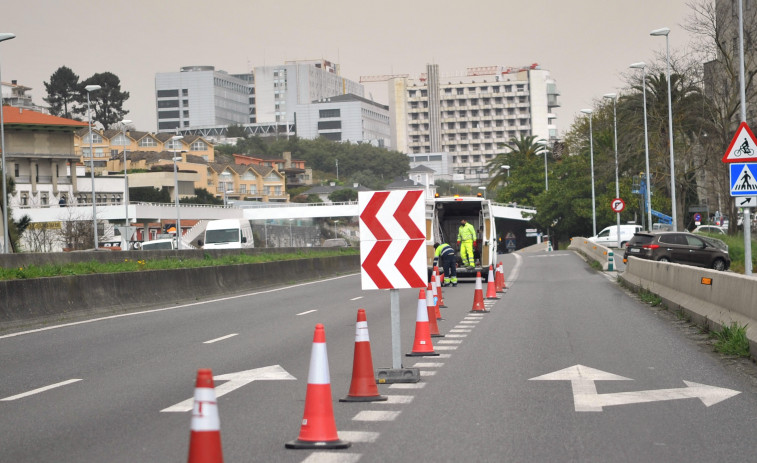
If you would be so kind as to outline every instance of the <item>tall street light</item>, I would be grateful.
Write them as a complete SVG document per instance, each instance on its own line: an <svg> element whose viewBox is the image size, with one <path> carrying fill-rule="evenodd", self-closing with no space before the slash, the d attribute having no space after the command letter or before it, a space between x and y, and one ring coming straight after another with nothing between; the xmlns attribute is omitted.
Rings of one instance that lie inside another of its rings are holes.
<svg viewBox="0 0 757 463"><path fill-rule="evenodd" d="M650 168L649 161L648 132L647 121L646 89L646 64L643 62L638 62L630 65L629 67L635 69L642 69L643 104L644 126L645 152L646 172L646 193L647 223L647 227L650 232L652 229L651 198Z"/></svg>
<svg viewBox="0 0 757 463"><path fill-rule="evenodd" d="M221 174L223 185L223 200L224 206L228 206L227 195L228 191L227 184L228 180L230 179L231 175L229 172L225 171Z"/></svg>
<svg viewBox="0 0 757 463"><path fill-rule="evenodd" d="M476 189L484 191L483 192L483 196L485 200L486 198L486 189L487 191L486 187L479 187Z"/></svg>
<svg viewBox="0 0 757 463"><path fill-rule="evenodd" d="M613 103L614 138L615 167L615 184L616 198L620 198L619 189L619 178L618 155L617 128L617 115L616 111L617 93L610 93L603 95L603 98L612 99ZM620 214L619 211L616 215L617 221L617 247L621 248L620 223Z"/></svg>
<svg viewBox="0 0 757 463"><path fill-rule="evenodd" d="M589 115L590 135L590 155L591 177L592 205L593 232L592 236L596 236L596 217L595 194L594 169L593 164L593 136L592 119L593 109L582 109L581 112Z"/></svg>
<svg viewBox="0 0 757 463"><path fill-rule="evenodd" d="M129 214L128 210L129 202L129 194L127 172L127 142L126 131L127 125L132 123L132 120L125 119L121 121L122 126L123 130L123 141L124 183L124 194L125 216L125 226L129 226Z"/></svg>
<svg viewBox="0 0 757 463"><path fill-rule="evenodd" d="M181 222L180 217L179 194L177 167L177 161L181 161L182 159L178 154L178 150L177 148L179 141L184 137L180 135L176 135L171 138L174 155L173 158L174 178L175 188L175 201L177 220L176 227L177 249L181 250Z"/></svg>
<svg viewBox="0 0 757 463"><path fill-rule="evenodd" d="M650 36L665 36L666 44L667 83L668 115L668 130L669 134L671 189L671 210L673 230L677 232L677 216L675 180L674 155L674 140L673 131L672 108L671 81L669 42L670 28L662 28L651 31Z"/></svg>
<svg viewBox="0 0 757 463"><path fill-rule="evenodd" d="M542 152L544 156L545 179L545 191L548 191L548 180L547 161L547 157L549 150L549 142L546 140L540 140L536 143L542 147Z"/></svg>
<svg viewBox="0 0 757 463"><path fill-rule="evenodd" d="M87 93L87 109L89 132L90 157L91 189L93 212L94 249L97 250L99 245L97 224L95 190L94 169L94 153L93 148L92 125L90 94L93 91L101 90L101 85L87 85L85 89Z"/></svg>
<svg viewBox="0 0 757 463"><path fill-rule="evenodd" d="M2 153L2 203L3 208L2 211L3 216L2 221L4 237L3 248L3 253L9 253L8 249L10 241L8 227L8 208L7 206L8 200L6 178L7 174L5 158L4 133L3 107L2 102L2 97L0 94L0 150ZM16 37L14 33L0 33L0 42L12 39ZM0 82L2 82L1 77Z"/></svg>

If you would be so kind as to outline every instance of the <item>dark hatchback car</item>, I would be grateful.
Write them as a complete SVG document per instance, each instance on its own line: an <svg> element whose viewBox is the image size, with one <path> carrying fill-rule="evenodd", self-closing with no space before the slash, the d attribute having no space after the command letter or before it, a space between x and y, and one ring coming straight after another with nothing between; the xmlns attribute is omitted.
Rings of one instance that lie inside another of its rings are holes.
<svg viewBox="0 0 757 463"><path fill-rule="evenodd" d="M727 245L720 240L699 236L686 232L661 232L657 233L637 232L628 243L623 256L626 263L629 256L664 262L671 262L702 267L711 268L722 271L727 270L731 263Z"/></svg>

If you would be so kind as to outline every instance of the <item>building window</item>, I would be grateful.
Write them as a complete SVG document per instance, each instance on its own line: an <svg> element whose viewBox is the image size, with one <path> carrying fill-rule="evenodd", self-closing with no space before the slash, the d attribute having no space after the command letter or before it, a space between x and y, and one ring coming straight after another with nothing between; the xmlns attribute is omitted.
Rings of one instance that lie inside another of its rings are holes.
<svg viewBox="0 0 757 463"><path fill-rule="evenodd" d="M95 132L92 132L92 143L97 144L103 143L103 139L101 135ZM83 143L85 143L89 144L90 140L89 133L83 137Z"/></svg>
<svg viewBox="0 0 757 463"><path fill-rule="evenodd" d="M159 100L157 104L158 109L167 108L175 108L179 107L179 101L177 100Z"/></svg>
<svg viewBox="0 0 757 463"><path fill-rule="evenodd" d="M193 142L190 149L192 151L203 151L207 149L207 144L201 140L196 140L198 141Z"/></svg>
<svg viewBox="0 0 757 463"><path fill-rule="evenodd" d="M29 204L29 193L27 192L21 192L20 197L20 202L22 206L28 206Z"/></svg>
<svg viewBox="0 0 757 463"><path fill-rule="evenodd" d="M341 126L341 121L319 121L318 124L318 130L320 130L341 129L342 125Z"/></svg>
<svg viewBox="0 0 757 463"><path fill-rule="evenodd" d="M156 147L157 145L156 140L151 137L147 136L149 137L145 137L139 141L138 145L141 147Z"/></svg>
<svg viewBox="0 0 757 463"><path fill-rule="evenodd" d="M175 90L158 90L157 93L157 97L159 98L176 97L180 96L178 90L174 89Z"/></svg>
<svg viewBox="0 0 757 463"><path fill-rule="evenodd" d="M340 109L328 109L324 110L319 110L319 118L333 118L340 117Z"/></svg>

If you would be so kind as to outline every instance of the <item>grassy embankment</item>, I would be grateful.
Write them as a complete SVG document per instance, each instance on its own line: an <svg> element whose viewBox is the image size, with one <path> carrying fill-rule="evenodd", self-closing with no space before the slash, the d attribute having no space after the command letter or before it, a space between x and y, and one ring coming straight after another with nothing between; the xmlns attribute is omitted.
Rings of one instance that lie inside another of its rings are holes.
<svg viewBox="0 0 757 463"><path fill-rule="evenodd" d="M32 266L16 268L0 268L0 280L26 279L70 275L77 275L105 273L132 272L136 271L170 269L234 265L309 258L319 258L359 254L359 248L340 248L334 249L313 250L307 253L297 252L282 254L265 253L254 255L239 254L226 256L219 258L211 258L207 255L202 259L185 259L177 258L136 260L126 257L122 262L102 263L94 261L57 265Z"/></svg>

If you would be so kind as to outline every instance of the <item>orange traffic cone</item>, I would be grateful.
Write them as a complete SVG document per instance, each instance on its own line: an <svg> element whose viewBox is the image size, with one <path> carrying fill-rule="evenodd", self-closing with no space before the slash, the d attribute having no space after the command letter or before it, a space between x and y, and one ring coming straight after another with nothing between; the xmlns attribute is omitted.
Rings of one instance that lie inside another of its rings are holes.
<svg viewBox="0 0 757 463"><path fill-rule="evenodd" d="M194 396L194 403L192 413L189 454L188 463L222 463L223 459L220 432L220 424L213 379L213 375L211 369L199 369L197 375Z"/></svg>
<svg viewBox="0 0 757 463"><path fill-rule="evenodd" d="M420 288L417 310L415 337L412 352L406 354L406 356L438 356L439 354L434 351L431 339L428 312L426 301L426 291Z"/></svg>
<svg viewBox="0 0 757 463"><path fill-rule="evenodd" d="M496 288L494 271L492 265L490 265L489 268L487 282L487 288L486 299L501 299L496 293Z"/></svg>
<svg viewBox="0 0 757 463"><path fill-rule="evenodd" d="M336 449L348 448L352 443L340 440L338 436L333 412L326 342L325 330L323 324L317 324L315 328L310 363L304 413L298 439L286 443L284 447L292 449L311 449L315 448Z"/></svg>
<svg viewBox="0 0 757 463"><path fill-rule="evenodd" d="M470 312L473 313L485 313L490 312L485 309L483 297L483 292L481 274L480 272L477 272L475 287L473 306Z"/></svg>
<svg viewBox="0 0 757 463"><path fill-rule="evenodd" d="M426 304L429 322L429 329L431 337L443 337L445 336L440 334L437 322L436 315L436 302L435 304L436 297L433 290L434 285L430 281L426 293Z"/></svg>
<svg viewBox="0 0 757 463"><path fill-rule="evenodd" d="M504 282L502 264L501 262L496 266L495 281L495 287L497 293L505 293L504 287L503 280Z"/></svg>
<svg viewBox="0 0 757 463"><path fill-rule="evenodd" d="M429 314L429 321L433 318L437 320L441 320L441 315L440 310L438 304L438 296L437 298L438 290L438 286L436 276L433 276L430 282L430 286L429 291L431 291L432 298L433 302L433 316Z"/></svg>
<svg viewBox="0 0 757 463"><path fill-rule="evenodd" d="M437 308L446 308L447 306L445 305L442 293L442 275L439 271L439 269L437 266L434 267L435 279L437 286Z"/></svg>
<svg viewBox="0 0 757 463"><path fill-rule="evenodd" d="M367 321L364 309L358 309L356 327L352 380L348 394L345 398L340 399L340 402L357 402L386 401L387 397L379 395L374 374Z"/></svg>
<svg viewBox="0 0 757 463"><path fill-rule="evenodd" d="M506 293L508 289L506 285L505 277L504 272L504 268L502 263L500 263L501 270L500 271L500 276L501 282L502 292Z"/></svg>

